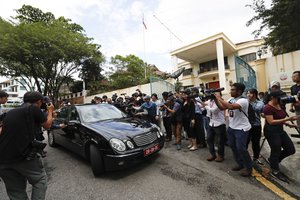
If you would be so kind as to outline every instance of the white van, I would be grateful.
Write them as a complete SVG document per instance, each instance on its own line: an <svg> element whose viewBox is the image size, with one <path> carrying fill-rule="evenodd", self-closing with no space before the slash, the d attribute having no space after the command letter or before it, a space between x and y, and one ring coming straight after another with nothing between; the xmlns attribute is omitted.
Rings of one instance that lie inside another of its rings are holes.
<svg viewBox="0 0 300 200"><path fill-rule="evenodd" d="M4 103L4 107L15 107L20 106L23 102L24 101L20 98L16 97L9 97L6 103L5 105Z"/></svg>

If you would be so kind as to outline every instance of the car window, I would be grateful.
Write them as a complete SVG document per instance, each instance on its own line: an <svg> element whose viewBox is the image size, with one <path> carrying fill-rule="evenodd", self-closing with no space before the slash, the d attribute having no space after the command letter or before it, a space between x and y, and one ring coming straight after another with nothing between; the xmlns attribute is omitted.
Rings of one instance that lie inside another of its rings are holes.
<svg viewBox="0 0 300 200"><path fill-rule="evenodd" d="M90 105L78 106L77 109L80 116L83 121L84 122L93 122L112 119L117 119L126 117L126 115L118 109L115 107L109 104L92 104L94 105Z"/></svg>
<svg viewBox="0 0 300 200"><path fill-rule="evenodd" d="M70 120L75 120L79 121L79 117L75 107L72 107L70 113Z"/></svg>
<svg viewBox="0 0 300 200"><path fill-rule="evenodd" d="M57 118L63 119L67 119L68 115L68 108L66 107L62 108L60 110L57 114Z"/></svg>

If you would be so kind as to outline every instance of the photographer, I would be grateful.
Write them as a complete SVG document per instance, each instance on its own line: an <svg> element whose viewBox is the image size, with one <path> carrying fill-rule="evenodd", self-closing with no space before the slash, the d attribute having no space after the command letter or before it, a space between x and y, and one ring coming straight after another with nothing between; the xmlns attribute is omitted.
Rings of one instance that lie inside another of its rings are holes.
<svg viewBox="0 0 300 200"><path fill-rule="evenodd" d="M239 164L231 169L234 171L240 171L240 176L250 176L252 172L252 162L251 158L247 149L247 142L249 131L252 128L247 116L243 114L248 112L249 103L247 99L242 97L242 95L245 89L245 85L241 83L234 83L231 87L230 93L232 98L229 99L228 102L224 101L221 97L216 96L216 100L215 101L218 107L222 110L228 109L229 117L229 126L227 131L228 143L232 150L235 160Z"/></svg>
<svg viewBox="0 0 300 200"><path fill-rule="evenodd" d="M247 96L252 107L255 113L255 122L252 126L249 132L249 137L247 143L247 147L249 144L251 139L252 144L253 156L253 161L257 162L261 162L257 159L259 158L260 149L261 129L261 113L263 112L264 104L263 102L258 99L258 92L256 89L252 88L253 89L249 89L247 93Z"/></svg>
<svg viewBox="0 0 300 200"><path fill-rule="evenodd" d="M142 115L148 121L157 125L158 125L156 118L157 116L157 108L156 104L150 101L150 96L145 96L144 99L145 103L144 103L139 107L132 107L138 111L143 111L145 112L140 112L135 115Z"/></svg>
<svg viewBox="0 0 300 200"><path fill-rule="evenodd" d="M166 136L165 141L168 142L172 140L172 135L171 118L171 113L169 112L163 107L167 102L169 95L169 93L167 92L163 92L162 94L163 100L162 98L162 103L159 109L161 110L163 122L164 127L166 131Z"/></svg>
<svg viewBox="0 0 300 200"><path fill-rule="evenodd" d="M26 191L27 180L32 186L32 190L31 199L45 199L45 197L47 186L47 178L43 162L36 152L37 148L40 150L46 146L46 144L35 141L35 136L42 126L46 129L50 128L53 120L52 115L54 108L52 104L47 107L48 113L47 117L41 110L41 108L43 97L39 92L28 92L23 96L24 104L20 107L9 111L6 116L3 123L2 133L0 136L0 176L5 184L7 193L10 199L28 199Z"/></svg>
<svg viewBox="0 0 300 200"><path fill-rule="evenodd" d="M181 104L177 102L176 98L172 96L170 96L167 101L166 104L163 105L163 108L167 110L167 112L171 113L171 117L172 131L174 134L176 140L177 150L181 150L181 141L182 123L183 115L182 110L182 106Z"/></svg>
<svg viewBox="0 0 300 200"><path fill-rule="evenodd" d="M226 137L225 113L225 112L221 110L220 110L218 106L216 104L214 99L211 99L207 102L201 104L204 106L207 111L207 115L210 119L208 131L207 140L209 151L211 155L207 158L207 161L211 161L215 160L217 162L222 162L224 159L224 153ZM214 95L221 98L222 97L221 92L215 92ZM215 144L217 147L217 154L216 156L215 148Z"/></svg>
<svg viewBox="0 0 300 200"><path fill-rule="evenodd" d="M187 148L191 151L194 151L198 149L197 147L196 136L194 128L195 124L195 105L193 100L192 102L192 95L190 90L185 90L187 91L184 91L182 96L184 101L182 109L183 115L183 125L184 129L187 134L189 140L189 144Z"/></svg>
<svg viewBox="0 0 300 200"><path fill-rule="evenodd" d="M264 109L264 114L266 119L266 123L264 127L264 134L271 148L271 152L269 160L272 170L271 174L281 180L286 181L286 178L280 173L279 168L279 163L285 158L295 153L295 148L292 141L284 130L283 125L286 125L290 127L294 127L297 126L286 122L289 121L299 120L300 116L286 117L286 113L284 109L280 104L280 97L284 96L283 92L279 90L275 90L277 91L273 91L269 94L270 100Z"/></svg>
<svg viewBox="0 0 300 200"><path fill-rule="evenodd" d="M295 71L294 73L293 71L292 78L293 82L297 83L291 87L291 95L300 95L300 71ZM300 115L300 103L299 98L297 102L296 100L296 102L291 104L291 112L295 112L297 114L295 115ZM297 122L298 127L300 127L300 119L298 119Z"/></svg>
<svg viewBox="0 0 300 200"><path fill-rule="evenodd" d="M0 115L4 114L3 113L2 108L2 104L5 104L7 102L8 98L9 95L4 91L0 90Z"/></svg>

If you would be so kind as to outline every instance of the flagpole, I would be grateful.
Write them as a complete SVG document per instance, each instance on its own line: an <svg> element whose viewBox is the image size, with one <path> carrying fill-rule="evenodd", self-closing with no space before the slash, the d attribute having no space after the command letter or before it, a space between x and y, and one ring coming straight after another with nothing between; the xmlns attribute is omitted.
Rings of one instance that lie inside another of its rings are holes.
<svg viewBox="0 0 300 200"><path fill-rule="evenodd" d="M144 69L144 74L146 80L146 72L147 74L146 65L146 48L145 37L145 33L147 29L147 28L144 21L144 13L143 16L142 22L144 27L143 32L143 41L144 55L144 60L145 64Z"/></svg>

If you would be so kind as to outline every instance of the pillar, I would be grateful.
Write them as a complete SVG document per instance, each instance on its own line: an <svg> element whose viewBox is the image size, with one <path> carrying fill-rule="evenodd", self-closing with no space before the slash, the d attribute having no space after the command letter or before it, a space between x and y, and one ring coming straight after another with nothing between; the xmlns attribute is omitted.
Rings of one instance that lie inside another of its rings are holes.
<svg viewBox="0 0 300 200"><path fill-rule="evenodd" d="M223 41L222 39L218 39L216 42L217 58L218 65L218 69L219 77L220 87L224 87L225 88L225 92L228 92L226 83L225 68L224 60L223 45Z"/></svg>

